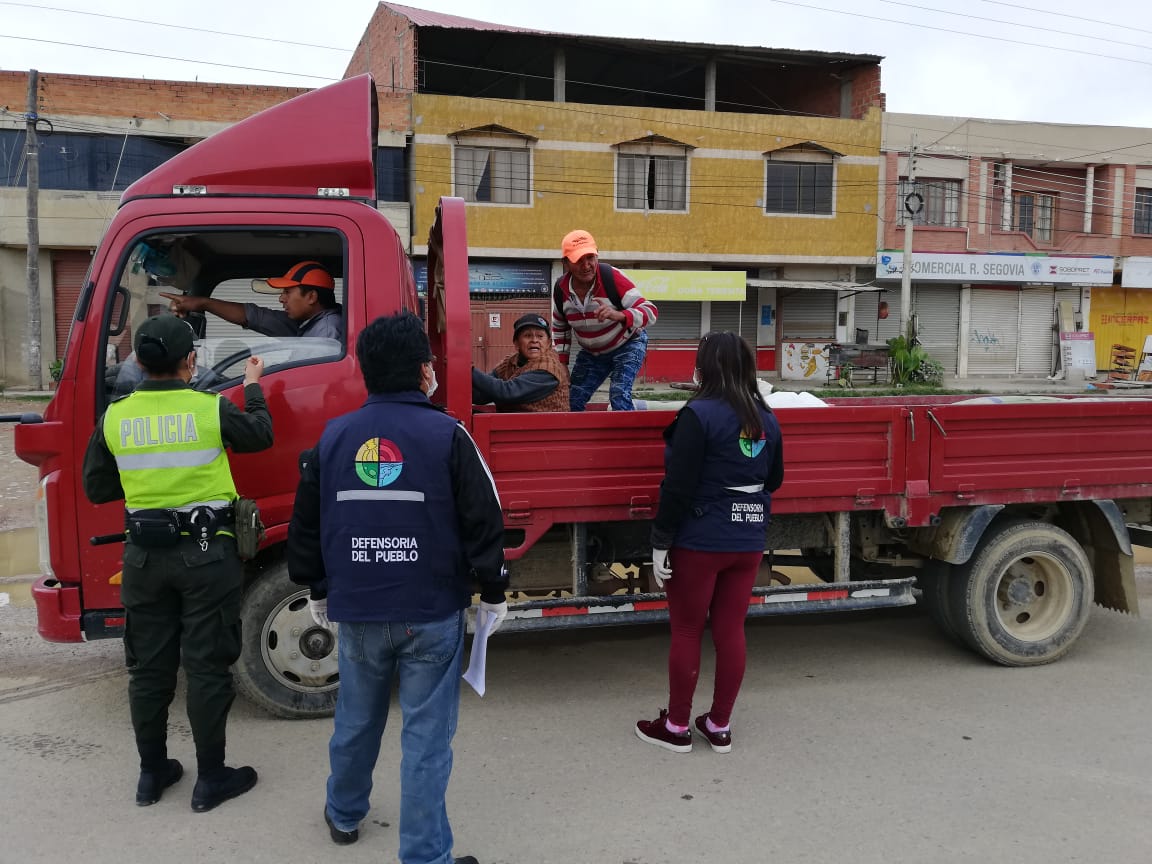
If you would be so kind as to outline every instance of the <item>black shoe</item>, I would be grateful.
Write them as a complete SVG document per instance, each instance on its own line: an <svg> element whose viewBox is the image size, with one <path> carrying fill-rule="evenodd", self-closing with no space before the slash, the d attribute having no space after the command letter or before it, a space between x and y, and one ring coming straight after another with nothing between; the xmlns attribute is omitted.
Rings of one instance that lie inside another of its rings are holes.
<svg viewBox="0 0 1152 864"><path fill-rule="evenodd" d="M358 841L358 829L353 829L350 831L345 831L336 827L332 821L325 806L324 811L324 819L329 829L331 840L338 845L349 845Z"/></svg>
<svg viewBox="0 0 1152 864"><path fill-rule="evenodd" d="M478 860L473 856L465 856L461 857L454 858L454 864L479 864Z"/></svg>
<svg viewBox="0 0 1152 864"><path fill-rule="evenodd" d="M181 763L174 759L168 759L164 767L155 771L142 771L139 778L136 794L136 806L149 806L158 802L162 796L164 790L179 781L184 773Z"/></svg>
<svg viewBox="0 0 1152 864"><path fill-rule="evenodd" d="M258 778L255 770L248 766L237 768L223 768L220 776L210 780L204 776L199 777L193 791L191 807L194 812L206 812L226 801L246 793L255 786Z"/></svg>

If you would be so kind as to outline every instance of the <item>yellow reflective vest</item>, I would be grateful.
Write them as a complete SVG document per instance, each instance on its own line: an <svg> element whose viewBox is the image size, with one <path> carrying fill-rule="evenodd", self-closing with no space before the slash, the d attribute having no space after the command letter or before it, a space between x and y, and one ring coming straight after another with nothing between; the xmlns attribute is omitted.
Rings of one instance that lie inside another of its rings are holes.
<svg viewBox="0 0 1152 864"><path fill-rule="evenodd" d="M105 415L103 429L105 440L117 463L127 510L161 508L176 509L193 505L226 506L237 497L221 434L219 395L181 388L172 390L140 390L110 405Z"/></svg>

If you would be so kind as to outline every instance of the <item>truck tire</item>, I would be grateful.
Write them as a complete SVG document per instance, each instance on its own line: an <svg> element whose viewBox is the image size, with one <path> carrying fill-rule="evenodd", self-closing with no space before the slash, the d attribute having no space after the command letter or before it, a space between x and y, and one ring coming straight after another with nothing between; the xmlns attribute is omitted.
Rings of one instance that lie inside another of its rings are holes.
<svg viewBox="0 0 1152 864"><path fill-rule="evenodd" d="M991 526L968 562L953 569L948 603L949 617L965 644L988 659L1006 666L1032 666L1051 662L1066 654L1082 631L1090 614L1094 593L1091 566L1081 546L1066 531L1044 522L1022 521Z"/></svg>
<svg viewBox="0 0 1152 864"><path fill-rule="evenodd" d="M241 654L233 668L235 683L241 694L273 715L291 719L309 719L333 714L338 690L337 635L315 625L307 609L308 591L289 581L286 562L280 561L269 567L246 591L241 610L243 629Z"/></svg>
<svg viewBox="0 0 1152 864"><path fill-rule="evenodd" d="M949 594L950 585L955 578L952 566L942 561L931 560L925 562L916 579L921 591L921 601L933 623L952 641L964 644L952 618Z"/></svg>

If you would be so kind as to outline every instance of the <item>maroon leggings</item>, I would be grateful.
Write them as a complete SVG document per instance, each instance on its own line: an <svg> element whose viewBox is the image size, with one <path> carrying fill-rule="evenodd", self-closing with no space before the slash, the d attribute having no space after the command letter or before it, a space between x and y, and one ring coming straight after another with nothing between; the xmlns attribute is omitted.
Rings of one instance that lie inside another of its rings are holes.
<svg viewBox="0 0 1152 864"><path fill-rule="evenodd" d="M674 575L666 584L671 630L671 644L669 656L669 721L680 726L690 725L692 701L699 674L703 632L709 617L716 655L714 695L709 713L714 724L724 726L728 724L745 672L746 652L744 625L750 597L763 556L762 552L705 552L673 547L669 555Z"/></svg>

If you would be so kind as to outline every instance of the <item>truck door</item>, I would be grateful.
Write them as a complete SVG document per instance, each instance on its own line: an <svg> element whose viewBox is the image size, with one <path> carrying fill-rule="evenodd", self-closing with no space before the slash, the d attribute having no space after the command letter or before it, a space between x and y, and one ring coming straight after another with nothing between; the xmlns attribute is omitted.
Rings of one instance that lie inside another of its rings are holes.
<svg viewBox="0 0 1152 864"><path fill-rule="evenodd" d="M329 211L328 202L320 202L313 213L260 212L167 214L127 220L110 235L87 323L78 345L77 386L74 413L72 476L80 534L85 628L103 629L102 610L118 610L121 545L88 546L88 536L115 534L123 529L123 503L91 505L84 496L79 469L90 435L110 401L130 393L144 376L132 353L132 338L143 319L169 310L167 294L224 297L248 313L248 328L207 312L187 317L197 334L197 370L192 387L220 393L242 407L242 368L249 355L262 355L267 367L262 385L273 418L275 443L269 452L230 456L239 494L257 500L272 543L285 537L297 478L298 453L317 442L326 419L360 405L365 393L345 334L359 332L364 323L364 236L356 221ZM263 279L281 276L301 261L317 261L334 276L339 318L338 336L312 336L282 310L279 293L269 293ZM208 208L220 202L194 202Z"/></svg>

